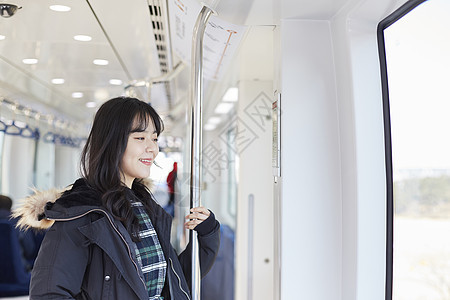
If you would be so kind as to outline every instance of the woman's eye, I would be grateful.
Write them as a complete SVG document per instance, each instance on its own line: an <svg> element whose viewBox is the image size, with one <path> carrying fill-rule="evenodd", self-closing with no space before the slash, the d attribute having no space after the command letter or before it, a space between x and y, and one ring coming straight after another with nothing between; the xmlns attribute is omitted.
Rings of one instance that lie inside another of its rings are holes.
<svg viewBox="0 0 450 300"><path fill-rule="evenodd" d="M145 140L145 138L143 137L137 137L134 139L141 140Z"/></svg>
<svg viewBox="0 0 450 300"><path fill-rule="evenodd" d="M154 138L153 141L158 142L158 138Z"/></svg>

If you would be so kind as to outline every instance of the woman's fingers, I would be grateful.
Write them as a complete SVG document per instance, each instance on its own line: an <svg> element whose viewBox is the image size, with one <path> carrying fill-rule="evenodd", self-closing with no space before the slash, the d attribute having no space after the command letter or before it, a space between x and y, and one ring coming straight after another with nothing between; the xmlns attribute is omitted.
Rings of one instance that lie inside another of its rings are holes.
<svg viewBox="0 0 450 300"><path fill-rule="evenodd" d="M190 209L191 213L185 217L189 220L185 224L185 228L189 229L193 229L199 224L208 218L210 214L210 211L202 206L194 208Z"/></svg>
<svg viewBox="0 0 450 300"><path fill-rule="evenodd" d="M191 212L196 212L207 215L208 216L210 215L210 211L206 208L202 206L200 206L198 207L193 208L192 207Z"/></svg>
<svg viewBox="0 0 450 300"><path fill-rule="evenodd" d="M198 225L204 221L202 220L192 220L185 223L185 228L189 229L193 229Z"/></svg>
<svg viewBox="0 0 450 300"><path fill-rule="evenodd" d="M185 228L189 229L193 229L202 222L204 221L200 220L191 220L193 221L189 221L185 223Z"/></svg>
<svg viewBox="0 0 450 300"><path fill-rule="evenodd" d="M192 213L188 215L187 214L186 219L195 219L204 220L209 217L208 216L204 214L196 213Z"/></svg>
<svg viewBox="0 0 450 300"><path fill-rule="evenodd" d="M190 214L186 216L186 219L197 219L204 220L208 218L210 214L210 211L207 209L201 206L199 207L193 208L190 210L191 212Z"/></svg>

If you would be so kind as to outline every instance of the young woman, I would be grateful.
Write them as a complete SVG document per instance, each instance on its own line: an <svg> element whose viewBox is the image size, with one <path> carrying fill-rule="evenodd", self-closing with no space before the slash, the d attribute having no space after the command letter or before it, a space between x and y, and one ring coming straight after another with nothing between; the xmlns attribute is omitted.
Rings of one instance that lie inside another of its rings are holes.
<svg viewBox="0 0 450 300"><path fill-rule="evenodd" d="M141 180L150 175L150 168L159 151L156 140L163 129L163 122L151 106L135 98L118 97L105 102L96 113L91 131L82 154L82 164L83 178L79 179L61 195L55 191L34 195L15 213L22 217L20 225L24 227L50 228L46 234L33 269L30 287L30 299L177 299L190 299L191 254L189 246L178 256L170 244L171 218L152 198L151 194ZM199 239L201 272L204 277L212 265L219 249L219 225L212 212L202 207L193 208L187 217L186 228L197 230Z"/></svg>

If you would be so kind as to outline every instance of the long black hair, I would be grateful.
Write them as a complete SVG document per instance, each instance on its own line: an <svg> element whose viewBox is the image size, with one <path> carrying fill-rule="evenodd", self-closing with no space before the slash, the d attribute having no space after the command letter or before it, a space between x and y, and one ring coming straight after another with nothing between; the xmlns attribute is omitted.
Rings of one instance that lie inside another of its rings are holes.
<svg viewBox="0 0 450 300"><path fill-rule="evenodd" d="M164 127L162 120L152 106L138 99L129 97L118 97L107 101L100 107L95 116L91 130L81 156L81 171L88 185L102 194L102 203L112 215L123 223L133 240L138 240L137 234L138 230L138 220L132 210L127 194L130 190L122 183L123 173L121 166L121 161L127 146L129 136L131 132L144 131L150 122L153 122L157 136L163 131ZM134 180L132 188L139 195L150 194L140 180Z"/></svg>

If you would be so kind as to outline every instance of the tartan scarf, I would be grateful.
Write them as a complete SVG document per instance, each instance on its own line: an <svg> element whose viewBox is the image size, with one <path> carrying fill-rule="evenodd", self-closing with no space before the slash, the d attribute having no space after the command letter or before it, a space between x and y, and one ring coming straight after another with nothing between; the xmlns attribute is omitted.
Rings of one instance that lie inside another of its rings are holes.
<svg viewBox="0 0 450 300"><path fill-rule="evenodd" d="M150 218L143 205L140 201L131 201L132 208L139 221L139 231L138 235L141 241L135 243L135 249L137 260L142 270L149 296L149 300L164 299L161 296L162 290L164 286L166 273L167 263L156 232L151 222Z"/></svg>

